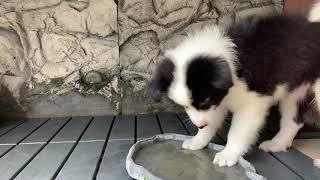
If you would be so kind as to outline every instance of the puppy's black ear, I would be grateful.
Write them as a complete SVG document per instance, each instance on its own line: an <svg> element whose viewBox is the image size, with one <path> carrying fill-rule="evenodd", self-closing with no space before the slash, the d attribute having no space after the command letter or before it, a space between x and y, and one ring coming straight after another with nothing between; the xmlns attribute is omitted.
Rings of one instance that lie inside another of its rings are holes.
<svg viewBox="0 0 320 180"><path fill-rule="evenodd" d="M174 64L173 63L171 60L166 58L165 60L164 58L156 68L152 76L152 77L147 85L147 87L146 92L147 96L151 97L154 101L159 102L161 99L162 93L167 91L167 90L171 83L173 79Z"/></svg>
<svg viewBox="0 0 320 180"><path fill-rule="evenodd" d="M215 88L223 90L226 90L233 86L232 77L231 71L229 66L227 62L222 60L218 60L217 62L216 60L216 74L214 79L212 82L212 84L214 87Z"/></svg>

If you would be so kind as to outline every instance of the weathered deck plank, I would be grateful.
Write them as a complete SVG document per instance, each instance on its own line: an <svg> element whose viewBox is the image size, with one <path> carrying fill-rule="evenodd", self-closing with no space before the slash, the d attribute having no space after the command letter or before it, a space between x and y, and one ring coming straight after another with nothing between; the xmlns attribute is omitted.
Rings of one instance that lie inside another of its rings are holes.
<svg viewBox="0 0 320 180"><path fill-rule="evenodd" d="M15 175L20 169L24 167L24 164L44 145L40 144L23 144L17 146L3 157L0 160L0 170L1 174L0 175L0 179L9 179Z"/></svg>
<svg viewBox="0 0 320 180"><path fill-rule="evenodd" d="M137 118L137 138L138 140L151 137L157 134L161 134L161 131L155 114L148 114L144 115L138 115Z"/></svg>
<svg viewBox="0 0 320 180"><path fill-rule="evenodd" d="M38 154L37 155L15 178L15 179L20 180L48 180L52 178L53 178L55 173L66 157L73 145L73 143L60 143L56 144L49 144Z"/></svg>
<svg viewBox="0 0 320 180"><path fill-rule="evenodd" d="M301 177L305 180L313 180L320 179L320 170L314 167L313 162L313 160L294 148L290 148L287 152L274 153L271 153L280 161L285 164L289 168L295 172Z"/></svg>
<svg viewBox="0 0 320 180"><path fill-rule="evenodd" d="M52 139L50 143L55 143L55 142L59 143L66 142L74 142L78 139L80 135L83 131L86 126L87 126L91 119L91 117L73 117L69 123L64 127L60 133L59 133Z"/></svg>
<svg viewBox="0 0 320 180"><path fill-rule="evenodd" d="M50 120L45 124L37 130L34 132L28 137L21 142L21 144L25 144L36 143L41 144L45 143L55 134L57 130L61 127L67 122L69 118L54 118Z"/></svg>
<svg viewBox="0 0 320 180"><path fill-rule="evenodd" d="M38 128L42 125L48 121L48 118L44 118L46 119L31 120L27 121L21 125L17 127L8 133L0 137L0 144L10 144L15 145L21 141Z"/></svg>
<svg viewBox="0 0 320 180"><path fill-rule="evenodd" d="M8 179L12 177L21 170L30 159L35 156L38 151L57 133L63 125L67 122L68 118L56 118L49 121L45 124L24 140L21 144L17 146L0 159L0 172L5 172L0 174L0 179Z"/></svg>
<svg viewBox="0 0 320 180"><path fill-rule="evenodd" d="M80 180L91 179L94 175L97 163L98 163L102 149L108 134L113 118L111 115L107 117L96 117L90 125L84 134L79 143L73 152L64 166L58 174L56 179Z"/></svg>
<svg viewBox="0 0 320 180"><path fill-rule="evenodd" d="M27 179L38 180L49 179L53 178L57 173L70 153L72 153L73 148L74 148L76 143L79 138L84 132L87 127L91 121L91 117L76 117L71 120L52 140L42 151L37 154L34 158L15 178L16 179L26 180Z"/></svg>
<svg viewBox="0 0 320 180"><path fill-rule="evenodd" d="M163 131L163 133L174 133L188 135L188 133L186 129L185 129L183 125L178 119L176 114L166 113L160 113L159 115L158 113L159 122L160 120L160 125Z"/></svg>
<svg viewBox="0 0 320 180"><path fill-rule="evenodd" d="M99 180L112 179L132 179L128 175L125 168L125 164L126 156L130 148L134 144L135 124L135 116L118 116L115 121L110 134L105 151L103 154L102 161L98 169L99 170L96 178Z"/></svg>
<svg viewBox="0 0 320 180"><path fill-rule="evenodd" d="M20 125L24 123L24 121L22 120L11 120L9 121L0 121L0 137L5 134L12 130Z"/></svg>
<svg viewBox="0 0 320 180"><path fill-rule="evenodd" d="M287 152L271 153L273 157L283 164L292 171L296 173L299 177L305 180L309 180L320 179L320 170L315 168L313 164L313 160L299 151L292 147ZM267 137L264 139L270 139L273 137L273 133L269 131L263 130L261 134L262 136Z"/></svg>

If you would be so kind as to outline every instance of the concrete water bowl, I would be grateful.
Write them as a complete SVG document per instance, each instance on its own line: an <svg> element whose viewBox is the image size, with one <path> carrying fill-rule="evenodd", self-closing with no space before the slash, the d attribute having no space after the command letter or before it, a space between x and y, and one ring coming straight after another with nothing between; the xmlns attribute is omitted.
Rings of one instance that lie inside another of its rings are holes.
<svg viewBox="0 0 320 180"><path fill-rule="evenodd" d="M153 137L139 141L131 147L127 156L126 163L126 168L128 173L132 178L140 180L216 180L262 180L267 179L256 173L255 169L249 162L242 158L236 166L230 167L219 167L212 163L215 153L222 150L224 146L211 143L205 149L194 151L182 149L182 142L186 139L190 138L190 136L175 134L164 134L160 135L157 135Z"/></svg>

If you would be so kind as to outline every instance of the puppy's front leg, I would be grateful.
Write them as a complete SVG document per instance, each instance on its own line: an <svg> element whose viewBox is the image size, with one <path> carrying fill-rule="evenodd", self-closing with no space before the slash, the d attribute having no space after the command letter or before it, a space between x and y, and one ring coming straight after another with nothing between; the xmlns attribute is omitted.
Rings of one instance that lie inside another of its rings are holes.
<svg viewBox="0 0 320 180"><path fill-rule="evenodd" d="M234 113L232 124L229 131L227 144L224 150L216 154L213 163L222 166L232 166L236 164L240 157L248 151L250 147L255 141L257 137L259 131L264 123L265 118L267 110L263 105L262 107L247 107L238 112Z"/></svg>

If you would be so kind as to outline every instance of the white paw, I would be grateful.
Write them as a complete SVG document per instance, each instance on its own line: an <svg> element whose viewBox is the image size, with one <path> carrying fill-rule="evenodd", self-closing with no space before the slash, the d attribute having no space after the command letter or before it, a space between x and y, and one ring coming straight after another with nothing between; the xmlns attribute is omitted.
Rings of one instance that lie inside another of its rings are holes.
<svg viewBox="0 0 320 180"><path fill-rule="evenodd" d="M185 140L182 145L182 146L184 149L197 150L202 149L208 145L209 144L201 140L199 140L194 137L193 138Z"/></svg>
<svg viewBox="0 0 320 180"><path fill-rule="evenodd" d="M278 141L269 140L267 141L262 142L259 146L260 149L266 152L276 152L287 151L288 148L291 147L291 143L285 143Z"/></svg>
<svg viewBox="0 0 320 180"><path fill-rule="evenodd" d="M236 153L231 151L225 150L222 151L216 154L214 159L213 163L219 165L221 167L227 166L230 167L236 164L238 160L241 157Z"/></svg>

